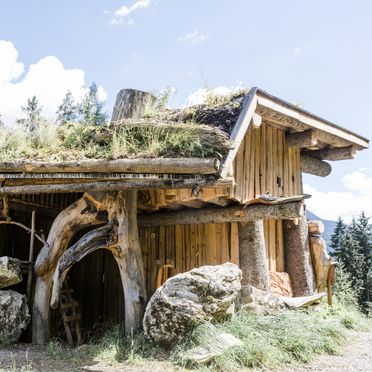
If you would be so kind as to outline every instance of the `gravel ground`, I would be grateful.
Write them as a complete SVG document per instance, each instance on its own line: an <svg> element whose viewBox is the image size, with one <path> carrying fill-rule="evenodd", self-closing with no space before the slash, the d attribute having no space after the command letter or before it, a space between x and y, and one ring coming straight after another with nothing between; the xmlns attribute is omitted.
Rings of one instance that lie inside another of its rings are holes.
<svg viewBox="0 0 372 372"><path fill-rule="evenodd" d="M155 362L129 367L114 366L101 362L93 360L88 363L77 368L65 361L53 361L46 358L44 347L28 344L20 344L10 347L4 347L0 349L0 371L19 371L68 372L74 371L115 372L123 371L134 372L150 371L159 372L170 372L174 371L170 363L164 362ZM333 356L329 355L324 355L320 356L310 363L306 365L292 366L281 369L277 372L302 372L311 371L334 372L342 372L355 371L372 372L372 331L368 332L357 332L350 333L350 343L342 349L340 355Z"/></svg>
<svg viewBox="0 0 372 372"><path fill-rule="evenodd" d="M353 372L355 371L372 372L372 331L366 332L350 333L350 341L348 345L342 349L340 355L324 355L317 357L314 361L307 365L296 366L280 370L280 372L294 372L311 371L334 372Z"/></svg>

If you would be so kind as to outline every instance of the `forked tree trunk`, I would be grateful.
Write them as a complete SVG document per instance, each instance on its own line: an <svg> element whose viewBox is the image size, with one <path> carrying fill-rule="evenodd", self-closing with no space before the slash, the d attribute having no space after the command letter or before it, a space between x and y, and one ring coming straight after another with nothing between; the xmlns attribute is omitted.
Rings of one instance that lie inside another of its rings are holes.
<svg viewBox="0 0 372 372"><path fill-rule="evenodd" d="M93 226L105 222L104 214L90 211L83 197L72 204L59 214L54 221L49 233L47 241L47 245L43 247L38 256L35 265L36 280L34 297L32 315L32 342L38 344L44 344L48 342L50 335L50 309L49 305L51 296L53 275L59 259L67 248L69 243L74 235L80 230L89 226Z"/></svg>
<svg viewBox="0 0 372 372"><path fill-rule="evenodd" d="M294 221L286 220L283 225L284 229L284 239L286 255L286 270L290 277L294 296L303 296L312 295L314 292L314 276L311 261L309 242L309 234L306 216L305 215L299 218L297 225Z"/></svg>
<svg viewBox="0 0 372 372"><path fill-rule="evenodd" d="M242 271L242 286L246 285L250 285L265 291L269 291L270 287L269 280L269 275L266 256L263 221L260 220L244 223L239 223L238 227L239 239L239 264Z"/></svg>

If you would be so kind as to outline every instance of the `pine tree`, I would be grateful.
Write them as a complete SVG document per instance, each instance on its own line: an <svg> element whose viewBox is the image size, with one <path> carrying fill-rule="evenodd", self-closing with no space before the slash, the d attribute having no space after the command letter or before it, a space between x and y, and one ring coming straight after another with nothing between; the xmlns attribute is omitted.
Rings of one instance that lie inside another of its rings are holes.
<svg viewBox="0 0 372 372"><path fill-rule="evenodd" d="M62 124L67 122L71 122L76 121L78 114L78 107L75 102L73 97L71 91L68 91L65 96L63 100L56 113L57 115L57 123Z"/></svg>
<svg viewBox="0 0 372 372"><path fill-rule="evenodd" d="M25 115L24 119L17 120L18 123L24 125L27 131L31 133L35 132L39 123L41 122L42 118L41 116L42 106L39 106L38 98L35 96L32 97L27 100L27 105L22 107L22 111Z"/></svg>
<svg viewBox="0 0 372 372"><path fill-rule="evenodd" d="M331 237L330 249L331 247L334 253L335 251L335 255L337 255L341 248L341 243L343 239L346 232L347 226L340 217L339 217L338 221L336 225L333 233Z"/></svg>
<svg viewBox="0 0 372 372"><path fill-rule="evenodd" d="M100 101L98 97L98 89L96 83L93 82L89 88L89 90L85 96L80 106L79 112L80 114L80 121L87 124L100 125L105 124L106 120L106 113L102 112L104 104L104 102Z"/></svg>

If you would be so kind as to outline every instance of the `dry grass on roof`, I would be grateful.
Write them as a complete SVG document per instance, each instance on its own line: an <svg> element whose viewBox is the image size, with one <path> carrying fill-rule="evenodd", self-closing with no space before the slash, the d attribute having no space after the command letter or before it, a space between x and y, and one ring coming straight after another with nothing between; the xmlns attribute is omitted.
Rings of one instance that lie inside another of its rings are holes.
<svg viewBox="0 0 372 372"><path fill-rule="evenodd" d="M227 153L231 146L227 136L224 132L208 126L191 123L155 123L151 120L144 121L139 122L132 122L113 127L88 125L75 123L70 123L58 126L52 123L41 122L31 134L21 126L15 126L11 128L0 130L0 162L8 162L24 160L40 160L57 161L91 159L103 159L173 157L194 157L201 158L212 157L221 158Z"/></svg>

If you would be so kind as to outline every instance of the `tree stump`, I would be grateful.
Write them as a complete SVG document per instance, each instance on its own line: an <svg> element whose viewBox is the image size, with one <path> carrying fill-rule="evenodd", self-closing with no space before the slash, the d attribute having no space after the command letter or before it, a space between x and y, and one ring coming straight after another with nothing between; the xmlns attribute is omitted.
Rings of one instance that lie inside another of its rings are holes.
<svg viewBox="0 0 372 372"><path fill-rule="evenodd" d="M309 241L309 234L307 222L305 215L298 219L298 224L291 220L285 220L283 224L284 230L284 239L286 255L286 271L289 275L292 283L293 294L295 297L312 295L314 292L314 278L311 260Z"/></svg>
<svg viewBox="0 0 372 372"><path fill-rule="evenodd" d="M111 122L114 123L123 119L138 119L144 115L148 111L152 109L156 101L156 97L149 93L138 90L130 89L121 89L117 95L113 112Z"/></svg>
<svg viewBox="0 0 372 372"><path fill-rule="evenodd" d="M268 292L270 287L269 279L269 275L267 263L264 233L263 220L257 220L251 222L243 223L239 223L238 227L239 239L239 262L242 273L242 286L249 285Z"/></svg>

